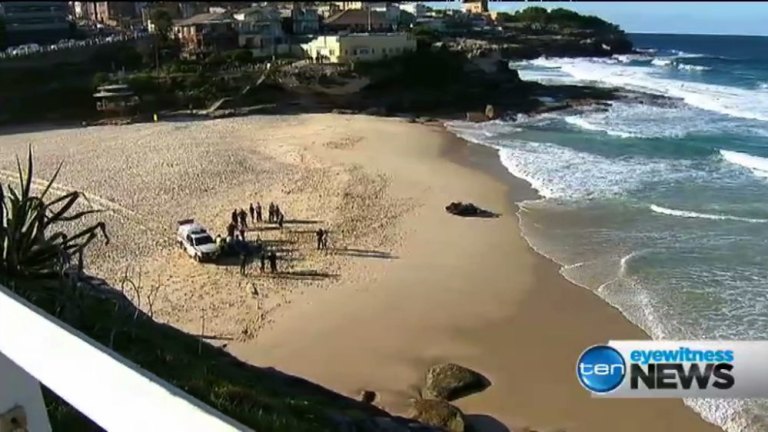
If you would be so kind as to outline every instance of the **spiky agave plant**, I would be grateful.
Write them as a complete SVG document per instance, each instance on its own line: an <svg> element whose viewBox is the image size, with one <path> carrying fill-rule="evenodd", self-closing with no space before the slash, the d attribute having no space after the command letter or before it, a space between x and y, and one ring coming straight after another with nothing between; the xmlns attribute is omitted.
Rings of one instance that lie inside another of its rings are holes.
<svg viewBox="0 0 768 432"><path fill-rule="evenodd" d="M32 194L33 163L31 145L28 151L26 176L22 171L20 159L16 157L19 179L19 190L8 184L6 197L3 185L0 184L0 276L7 281L55 279L61 275L61 270L70 258L82 252L101 232L107 245L109 241L104 222L98 222L72 235L56 230L59 224L75 221L101 210L71 211L78 199L85 196L80 192L73 191L46 202L45 198L55 181L62 167L60 163L50 181L38 196Z"/></svg>

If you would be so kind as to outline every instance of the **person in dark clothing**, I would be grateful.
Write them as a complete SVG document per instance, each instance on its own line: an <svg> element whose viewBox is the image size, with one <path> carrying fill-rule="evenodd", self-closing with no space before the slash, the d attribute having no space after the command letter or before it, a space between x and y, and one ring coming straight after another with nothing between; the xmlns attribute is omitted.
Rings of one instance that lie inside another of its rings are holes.
<svg viewBox="0 0 768 432"><path fill-rule="evenodd" d="M255 209L256 213L256 221L260 223L263 222L262 215L262 208L260 202L257 202L256 205Z"/></svg>
<svg viewBox="0 0 768 432"><path fill-rule="evenodd" d="M252 223L255 222L255 209L253 203L250 203L249 207L249 211Z"/></svg>
<svg viewBox="0 0 768 432"><path fill-rule="evenodd" d="M246 267L248 258L248 254L246 250L244 248L240 253L240 273L241 275L245 275L246 271Z"/></svg>
<svg viewBox="0 0 768 432"><path fill-rule="evenodd" d="M238 214L239 218L240 226L242 229L247 228L247 215L245 211L241 208Z"/></svg>
<svg viewBox="0 0 768 432"><path fill-rule="evenodd" d="M227 235L229 239L231 239L235 237L236 224L231 222L227 227Z"/></svg>
<svg viewBox="0 0 768 432"><path fill-rule="evenodd" d="M238 213L236 208L232 213L231 216L231 220L233 224L237 225L238 221Z"/></svg>
<svg viewBox="0 0 768 432"><path fill-rule="evenodd" d="M275 208L275 204L271 202L269 205L268 212L268 221L269 223L273 223L274 222Z"/></svg>
<svg viewBox="0 0 768 432"><path fill-rule="evenodd" d="M321 244L322 249L326 251L326 254L328 249L329 233L327 230L324 230L324 234L322 239Z"/></svg>
<svg viewBox="0 0 768 432"><path fill-rule="evenodd" d="M279 216L281 214L281 210L279 207L279 205L275 204L274 211L275 222L278 222Z"/></svg>
<svg viewBox="0 0 768 432"><path fill-rule="evenodd" d="M277 222L280 229L284 228L283 227L284 221L284 217L283 213L278 211Z"/></svg>
<svg viewBox="0 0 768 432"><path fill-rule="evenodd" d="M261 273L264 273L265 272L266 262L266 257L267 255L266 250L262 250L261 254L260 255L260 269Z"/></svg>
<svg viewBox="0 0 768 432"><path fill-rule="evenodd" d="M258 255L262 254L264 250L264 246L259 236L257 236L257 238L254 244L254 253Z"/></svg>
<svg viewBox="0 0 768 432"><path fill-rule="evenodd" d="M240 237L241 240L243 241L247 240L245 238L245 229L241 226L239 231Z"/></svg>
<svg viewBox="0 0 768 432"><path fill-rule="evenodd" d="M277 272L277 257L276 253L273 251L269 254L268 258L270 266L270 270L273 274Z"/></svg>
<svg viewBox="0 0 768 432"><path fill-rule="evenodd" d="M322 249L324 236L325 234L324 229L320 228L316 231L317 243L317 250L318 250Z"/></svg>

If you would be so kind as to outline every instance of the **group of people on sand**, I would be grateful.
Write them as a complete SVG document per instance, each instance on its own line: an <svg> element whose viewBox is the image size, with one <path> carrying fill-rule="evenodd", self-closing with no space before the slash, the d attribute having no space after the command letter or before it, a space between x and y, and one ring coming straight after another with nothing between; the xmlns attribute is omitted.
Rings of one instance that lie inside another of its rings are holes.
<svg viewBox="0 0 768 432"><path fill-rule="evenodd" d="M261 202L249 203L248 212L242 208L232 210L231 219L227 227L226 239L217 235L216 242L222 250L232 246L239 252L240 260L240 273L245 274L247 263L254 254L260 258L260 271L265 273L267 262L272 273L277 273L277 255L275 251L268 251L258 235L253 247L246 242L246 230L248 230L248 215L252 225L263 222ZM274 203L269 203L267 223L276 223L282 229L285 218L284 214L278 205Z"/></svg>
<svg viewBox="0 0 768 432"><path fill-rule="evenodd" d="M217 236L216 242L223 249L231 245L239 252L240 262L240 274L245 275L247 265L253 255L258 256L260 264L260 272L265 273L268 262L270 273L278 273L276 251L268 251L266 246L258 235L253 245L247 243L245 234L248 227L248 215L252 225L264 222L261 203L249 203L248 212L242 208L232 210L231 219L227 227L227 239ZM285 219L284 214L278 205L272 202L268 205L267 223L275 223L282 229ZM329 232L320 227L316 232L317 242L317 250L328 250Z"/></svg>
<svg viewBox="0 0 768 432"><path fill-rule="evenodd" d="M275 251L267 252L266 247L258 236L252 251L247 245L240 250L240 274L245 275L248 262L250 260L252 252L258 255L260 263L260 272L263 273L266 271L266 265L269 261L270 273L277 273L277 255Z"/></svg>
<svg viewBox="0 0 768 432"><path fill-rule="evenodd" d="M248 214L252 224L263 222L262 209L261 202L249 203L248 213L242 208L233 210L231 214L231 220L227 228L227 237L231 239L238 239L245 241L245 233L248 228ZM276 223L282 230L285 219L284 214L278 205L271 202L268 208L268 223Z"/></svg>

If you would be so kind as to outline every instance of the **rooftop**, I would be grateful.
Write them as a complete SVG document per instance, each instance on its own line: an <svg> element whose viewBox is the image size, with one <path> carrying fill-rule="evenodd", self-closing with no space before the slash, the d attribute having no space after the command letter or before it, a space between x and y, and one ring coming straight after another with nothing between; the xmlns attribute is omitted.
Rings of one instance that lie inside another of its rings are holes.
<svg viewBox="0 0 768 432"><path fill-rule="evenodd" d="M368 25L369 16L371 25L378 26L389 24L385 13L376 11L371 11L359 9L349 9L338 12L326 19L325 23L332 25Z"/></svg>
<svg viewBox="0 0 768 432"><path fill-rule="evenodd" d="M213 23L219 23L232 22L233 20L230 14L224 13L202 13L183 20L174 21L174 25L179 26L184 26L200 24Z"/></svg>

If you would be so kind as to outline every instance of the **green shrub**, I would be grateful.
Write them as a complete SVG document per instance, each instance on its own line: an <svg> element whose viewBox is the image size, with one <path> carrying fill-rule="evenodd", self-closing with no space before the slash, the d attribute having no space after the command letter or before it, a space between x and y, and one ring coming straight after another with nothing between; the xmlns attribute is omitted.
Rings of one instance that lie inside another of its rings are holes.
<svg viewBox="0 0 768 432"><path fill-rule="evenodd" d="M19 189L7 185L8 197L5 196L5 187L0 184L0 275L6 283L22 280L54 280L60 277L67 261L83 251L101 233L109 243L104 222L99 222L72 235L58 230L61 223L77 221L90 214L99 212L97 210L71 211L78 200L82 196L80 192L72 191L46 202L45 198L60 172L61 164L39 196L32 193L33 165L31 147L28 152L26 176L22 171L21 164L17 156L17 164L19 179Z"/></svg>

